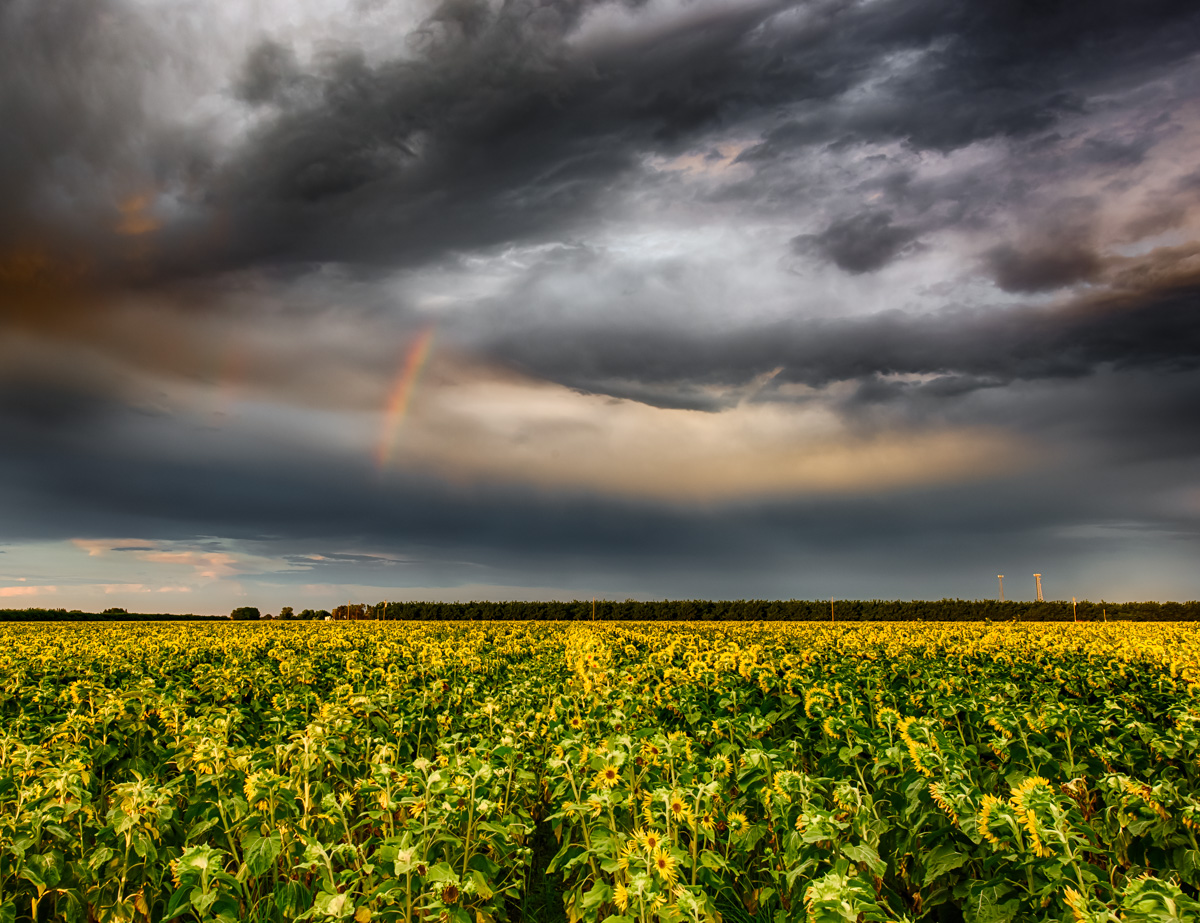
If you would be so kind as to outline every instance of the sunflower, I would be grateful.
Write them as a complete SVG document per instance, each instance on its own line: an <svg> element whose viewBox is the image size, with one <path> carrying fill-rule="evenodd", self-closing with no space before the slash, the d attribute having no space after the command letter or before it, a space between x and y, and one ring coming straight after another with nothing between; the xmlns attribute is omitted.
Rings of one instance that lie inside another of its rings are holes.
<svg viewBox="0 0 1200 923"><path fill-rule="evenodd" d="M656 831L651 829L645 832L641 839L643 846L647 852L652 853L661 846L662 840L662 836Z"/></svg>
<svg viewBox="0 0 1200 923"><path fill-rule="evenodd" d="M642 813L646 823L653 824L653 795L647 792L642 795Z"/></svg>
<svg viewBox="0 0 1200 923"><path fill-rule="evenodd" d="M738 811L733 811L728 814L728 822L733 831L739 835L744 834L749 831L750 825L746 815Z"/></svg>
<svg viewBox="0 0 1200 923"><path fill-rule="evenodd" d="M676 875L676 862L668 850L664 848L659 848L653 852L652 863L655 872L669 888L675 883Z"/></svg>
<svg viewBox="0 0 1200 923"><path fill-rule="evenodd" d="M619 910L623 913L628 909L628 892L624 883L618 882L614 890L613 900Z"/></svg>
<svg viewBox="0 0 1200 923"><path fill-rule="evenodd" d="M613 788L619 780L620 776L618 768L613 763L608 763L601 768L594 778L594 783L595 787L609 789Z"/></svg>
<svg viewBox="0 0 1200 923"><path fill-rule="evenodd" d="M676 793L671 795L668 800L668 807L671 818L677 823L685 823L690 820L691 812L683 797Z"/></svg>
<svg viewBox="0 0 1200 923"><path fill-rule="evenodd" d="M980 835L994 847L1001 847L1001 842L991 830L992 815L996 808L1002 804L1001 800L993 795L985 794L982 799L981 807L976 818L976 828Z"/></svg>
<svg viewBox="0 0 1200 923"><path fill-rule="evenodd" d="M713 775L723 778L728 777L732 771L732 764L727 755L715 755L710 760L710 769Z"/></svg>
<svg viewBox="0 0 1200 923"><path fill-rule="evenodd" d="M1088 900L1079 892L1072 888L1068 887L1065 892L1065 900L1072 913L1074 921L1086 921L1088 918Z"/></svg>
<svg viewBox="0 0 1200 923"><path fill-rule="evenodd" d="M573 730L578 730L582 728L583 724L582 719L577 715L572 716L569 722L570 726Z"/></svg>
<svg viewBox="0 0 1200 923"><path fill-rule="evenodd" d="M1013 792L1010 802L1013 807L1020 812L1028 809L1029 805L1026 799L1037 789L1042 789L1053 795L1053 789L1045 778L1035 775L1026 778Z"/></svg>

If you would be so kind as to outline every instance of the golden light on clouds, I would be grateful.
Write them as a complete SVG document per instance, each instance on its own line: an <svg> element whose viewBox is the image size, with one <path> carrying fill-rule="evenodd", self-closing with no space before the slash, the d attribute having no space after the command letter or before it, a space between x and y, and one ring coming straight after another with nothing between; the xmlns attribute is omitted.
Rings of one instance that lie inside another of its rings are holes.
<svg viewBox="0 0 1200 923"><path fill-rule="evenodd" d="M449 380L444 373L415 400L405 432L395 447L394 467L432 470L453 480L503 482L564 489L580 489L674 501L718 501L779 495L834 492L857 493L983 477L1028 464L1033 453L1012 435L983 427L880 433L865 437L850 433L831 408L820 404L744 403L718 413L656 407L632 401L579 393L554 384L511 376L492 378L477 374Z"/></svg>
<svg viewBox="0 0 1200 923"><path fill-rule="evenodd" d="M176 550L162 548L158 542L135 539L88 539L74 538L71 543L92 557L102 557L114 551L129 553L133 559L144 563L167 565L192 569L194 577L203 580L212 580L234 576L246 570L255 568L255 563L248 563L248 556L216 551Z"/></svg>
<svg viewBox="0 0 1200 923"><path fill-rule="evenodd" d="M26 586L0 586L0 597L34 596L52 594L57 592L57 586L32 585Z"/></svg>

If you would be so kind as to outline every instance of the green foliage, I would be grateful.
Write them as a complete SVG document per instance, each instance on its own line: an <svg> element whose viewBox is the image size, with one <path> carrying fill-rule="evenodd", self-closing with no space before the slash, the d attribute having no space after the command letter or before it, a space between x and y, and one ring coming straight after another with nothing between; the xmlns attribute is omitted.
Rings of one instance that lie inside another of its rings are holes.
<svg viewBox="0 0 1200 923"><path fill-rule="evenodd" d="M0 626L0 921L397 921L650 923L903 921L1156 923L1200 919L1200 701L1200 642L1188 626L596 624L224 624L138 626L98 634L88 626Z"/></svg>

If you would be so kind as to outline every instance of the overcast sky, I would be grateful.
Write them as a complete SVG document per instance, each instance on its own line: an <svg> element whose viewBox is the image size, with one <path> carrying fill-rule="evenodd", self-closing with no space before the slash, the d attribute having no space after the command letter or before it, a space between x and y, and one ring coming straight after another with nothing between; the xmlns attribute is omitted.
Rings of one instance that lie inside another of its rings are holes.
<svg viewBox="0 0 1200 923"><path fill-rule="evenodd" d="M1048 598L1198 599L1200 588L1200 11L1193 0L1067 2L600 0L7 0L0 16L0 605L222 612L236 605L328 607L348 599L994 597L1000 572L1009 598L1030 598L1040 571Z"/></svg>

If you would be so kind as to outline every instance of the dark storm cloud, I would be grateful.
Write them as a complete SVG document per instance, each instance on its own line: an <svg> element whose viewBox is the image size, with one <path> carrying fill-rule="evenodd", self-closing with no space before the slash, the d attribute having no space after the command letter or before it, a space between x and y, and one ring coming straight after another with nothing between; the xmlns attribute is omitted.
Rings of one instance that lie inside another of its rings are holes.
<svg viewBox="0 0 1200 923"><path fill-rule="evenodd" d="M0 211L0 243L8 245L46 230L48 221L64 216L45 214L54 207L54 191L67 195L80 191L84 184L106 179L127 152L130 134L142 127L143 114L138 103L141 77L137 60L141 54L153 54L148 37L117 2L13 0L0 6L0 120L4 127L4 139L0 146L0 192L5 206Z"/></svg>
<svg viewBox="0 0 1200 923"><path fill-rule="evenodd" d="M406 263L457 250L550 233L590 213L613 178L633 170L644 153L677 151L708 133L798 107L805 113L771 132L765 143L784 150L826 142L901 140L918 147L949 149L990 137L1043 131L1115 80L1145 80L1195 50L1194 8L1184 3L1091 6L1087 17L1060 5L926 3L821 4L772 20L785 4L736 5L681 17L671 26L577 48L571 34L593 3L511 3L495 10L482 3L444 3L412 37L404 57L372 64L351 49L302 67L287 46L269 41L252 52L232 89L244 99L280 109L220 178L207 178L206 198L220 213L227 235L211 245L228 252L216 262L339 260ZM114 172L119 157L135 153L138 169L153 171L163 158L151 150L127 150L146 116L135 103L139 80L154 80L154 62L127 38L141 26L121 5L102 14L63 2L9 4L4 15L6 58L4 107L21 143L8 147L5 174L26 200L61 186L63 158L73 156L86 171ZM892 62L907 52L920 56L912 67L891 73ZM169 264L192 257L165 251L158 257ZM27 216L34 206L28 202L7 216ZM872 91L851 93L875 79Z"/></svg>
<svg viewBox="0 0 1200 923"><path fill-rule="evenodd" d="M1103 367L1159 369L1168 373L1200 366L1200 275L1195 268L1193 248L1155 254L1126 272L1110 290L1082 296L1056 307L1002 307L917 314L894 311L841 319L796 319L720 332L639 324L635 327L555 324L543 316L537 329L523 328L517 337L498 331L483 346L494 356L530 372L589 391L637 397L650 403L669 383L681 386L683 396L700 384L738 386L779 368L776 382L797 382L820 388L834 382L897 374L946 376L939 388L948 396L976 386L991 387L1016 381L1086 376ZM719 409L727 399L709 398L711 409Z"/></svg>
<svg viewBox="0 0 1200 923"><path fill-rule="evenodd" d="M893 224L892 215L879 211L869 211L833 222L819 234L798 236L792 240L792 248L799 253L814 252L831 261L848 273L859 274L878 270L894 260L916 239L917 232L909 227Z"/></svg>
<svg viewBox="0 0 1200 923"><path fill-rule="evenodd" d="M1030 222L1022 230L1022 239L1017 243L1007 242L989 249L983 256L983 268L1003 291L1025 294L1058 289L1080 282L1093 282L1104 272L1106 261L1095 247L1093 229L1098 220L1099 204L1095 199L1077 199L1056 202L1048 217L1043 217L1039 224Z"/></svg>
<svg viewBox="0 0 1200 923"><path fill-rule="evenodd" d="M264 40L251 51L244 64L243 70L235 86L235 91L240 98L251 104L261 104L273 102L287 103L287 92L301 82L302 74L293 51L275 41Z"/></svg>
<svg viewBox="0 0 1200 923"><path fill-rule="evenodd" d="M985 262L999 287L1006 292L1029 293L1055 289L1096 278L1104 267L1100 256L1091 249L1067 243L1066 246L1046 244L1044 250L1022 250L1007 244L992 249L985 256Z"/></svg>
<svg viewBox="0 0 1200 923"><path fill-rule="evenodd" d="M138 196L169 190L181 215L187 202L203 200L210 163L210 144L179 122L180 112L160 112L176 74L188 71L164 25L123 0L14 0L0 6L0 202L0 317L30 308L48 313L74 310L78 300L64 297L64 282L86 281L87 285L140 280L155 275L151 254L131 247L128 234L149 227L147 216L121 212ZM178 233L189 230L184 219L178 229L164 229L157 242L161 250L179 245ZM186 247L193 250L200 241L191 239Z"/></svg>
<svg viewBox="0 0 1200 923"><path fill-rule="evenodd" d="M944 151L996 136L1019 137L1051 128L1062 115L1081 112L1091 94L1152 79L1196 51L1198 15L1189 3L1095 4L1084 17L1067 4L913 2L788 4L780 2L697 8L640 30L576 32L600 3L549 0L492 6L479 2L445 2L406 40L403 54L372 61L351 48L327 52L303 62L288 45L268 38L252 51L226 90L257 108L265 121L242 146L219 158L193 134L173 129L143 101L180 48L167 48L149 14L112 0L98 4L13 2L0 11L0 111L9 130L0 154L6 203L1 231L8 248L33 244L49 251L52 275L77 251L63 242L81 234L87 241L87 270L128 279L259 265L331 261L382 266L410 265L473 249L551 236L595 217L616 180L637 175L646 154L676 154L721 130L765 131L762 151L789 153L814 145L898 141ZM879 212L835 220L812 243L849 272L868 272L895 258L915 232ZM140 187L171 188L183 206L131 257L129 245L112 241L113 207ZM1007 270L999 273L1019 285L1071 274L1057 266ZM46 298L39 310L64 310L71 300ZM18 285L5 300L32 297Z"/></svg>
<svg viewBox="0 0 1200 923"><path fill-rule="evenodd" d="M1090 8L1087 17L1062 4L819 4L775 19L783 4L741 5L684 18L671 29L579 48L569 41L586 5L539 3L506 5L497 12L478 4L444 5L417 34L415 58L373 65L348 53L316 72L308 99L287 108L257 140L229 176L243 257L298 258L406 262L431 258L439 252L555 233L597 210L599 196L646 153L677 151L710 133L798 108L803 114L770 131L763 144L782 153L815 144L899 140L919 148L947 150L994 136L1029 136L1086 107L1087 96L1121 80L1144 81L1195 51L1197 16L1191 4L1163 2L1136 9L1117 3ZM836 221L812 243L851 273L878 269L914 238L914 232L877 212ZM278 46L265 46L251 55L244 84L255 98L279 97L295 65ZM891 72L899 54L919 55L913 66Z"/></svg>
<svg viewBox="0 0 1200 923"><path fill-rule="evenodd" d="M310 90L265 129L228 174L239 259L330 259L406 265L433 258L448 250L460 251L551 233L594 213L601 195L616 176L634 170L641 152L677 146L673 140L718 123L720 98L689 99L696 81L715 83L738 42L776 7L758 4L730 11L682 27L660 41L661 47L616 48L586 56L571 49L565 39L588 4L505 5L496 13L483 4L444 4L414 36L415 57L371 66L354 53L339 54L310 77ZM290 64L277 47L269 46L253 54L244 83L255 88L280 85Z"/></svg>

